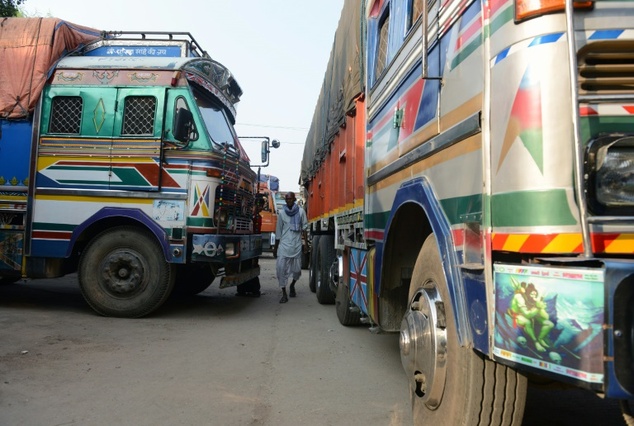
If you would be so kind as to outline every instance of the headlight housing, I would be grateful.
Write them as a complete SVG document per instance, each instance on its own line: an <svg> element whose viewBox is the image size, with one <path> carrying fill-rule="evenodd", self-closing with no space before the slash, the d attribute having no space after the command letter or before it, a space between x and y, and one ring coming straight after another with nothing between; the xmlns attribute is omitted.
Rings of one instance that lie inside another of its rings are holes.
<svg viewBox="0 0 634 426"><path fill-rule="evenodd" d="M589 145L586 161L587 192L589 196L589 205L594 214L634 214L634 135L611 135L598 138Z"/></svg>

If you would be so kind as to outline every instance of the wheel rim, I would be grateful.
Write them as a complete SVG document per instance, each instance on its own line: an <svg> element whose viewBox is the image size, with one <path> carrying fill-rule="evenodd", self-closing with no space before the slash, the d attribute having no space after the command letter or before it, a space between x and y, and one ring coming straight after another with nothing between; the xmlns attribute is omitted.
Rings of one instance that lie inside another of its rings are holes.
<svg viewBox="0 0 634 426"><path fill-rule="evenodd" d="M418 289L411 301L408 309L402 321L399 341L401 360L410 385L413 407L419 406L422 402L428 409L435 410L440 404L445 387L447 352L447 339L443 303L435 286L429 284L424 288Z"/></svg>
<svg viewBox="0 0 634 426"><path fill-rule="evenodd" d="M132 251L117 250L111 253L102 260L100 267L101 273L100 278L100 282L103 288L112 296L123 298L129 297L138 293L146 287L145 271L150 267L145 262L142 256Z"/></svg>

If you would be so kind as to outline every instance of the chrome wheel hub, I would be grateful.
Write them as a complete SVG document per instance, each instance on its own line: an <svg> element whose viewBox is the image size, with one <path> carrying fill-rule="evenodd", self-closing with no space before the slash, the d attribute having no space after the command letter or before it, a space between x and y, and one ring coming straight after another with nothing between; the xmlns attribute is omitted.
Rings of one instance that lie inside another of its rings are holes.
<svg viewBox="0 0 634 426"><path fill-rule="evenodd" d="M438 407L441 401L445 385L447 348L446 325L443 303L435 287L429 285L428 288L420 288L413 297L401 324L399 344L402 364L405 370L411 389L412 398L423 403L430 409L434 409Z"/></svg>

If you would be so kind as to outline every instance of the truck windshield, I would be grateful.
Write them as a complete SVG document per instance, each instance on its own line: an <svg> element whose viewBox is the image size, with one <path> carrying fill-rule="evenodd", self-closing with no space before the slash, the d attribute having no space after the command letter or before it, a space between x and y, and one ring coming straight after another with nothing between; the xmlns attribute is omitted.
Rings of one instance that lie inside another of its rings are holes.
<svg viewBox="0 0 634 426"><path fill-rule="evenodd" d="M220 145L229 147L234 150L236 149L235 144L235 138L232 126L229 121L224 110L220 107L206 98L201 96L196 96L196 101L209 135L214 143Z"/></svg>

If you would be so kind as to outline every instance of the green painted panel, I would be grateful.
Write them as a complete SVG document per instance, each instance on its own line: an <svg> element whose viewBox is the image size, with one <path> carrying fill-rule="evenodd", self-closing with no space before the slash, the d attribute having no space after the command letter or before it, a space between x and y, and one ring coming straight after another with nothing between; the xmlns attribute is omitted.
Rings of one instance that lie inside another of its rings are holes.
<svg viewBox="0 0 634 426"><path fill-rule="evenodd" d="M525 191L493 195L491 208L492 224L495 227L530 226L554 226L573 225L577 223L570 209L565 190L536 191Z"/></svg>
<svg viewBox="0 0 634 426"><path fill-rule="evenodd" d="M592 117L586 117L581 120L581 128L582 140L587 142L591 137L603 133L632 133L634 130L634 116L594 116Z"/></svg>
<svg viewBox="0 0 634 426"><path fill-rule="evenodd" d="M67 224L53 223L49 223L33 222L33 230L39 230L62 231L73 231L77 225Z"/></svg>
<svg viewBox="0 0 634 426"><path fill-rule="evenodd" d="M369 214L365 215L364 220L364 225L366 229L385 229L390 215L390 211L378 213Z"/></svg>
<svg viewBox="0 0 634 426"><path fill-rule="evenodd" d="M441 200L441 205L451 225L459 223L477 221L481 220L482 204L482 194L476 194L474 195L450 198Z"/></svg>

